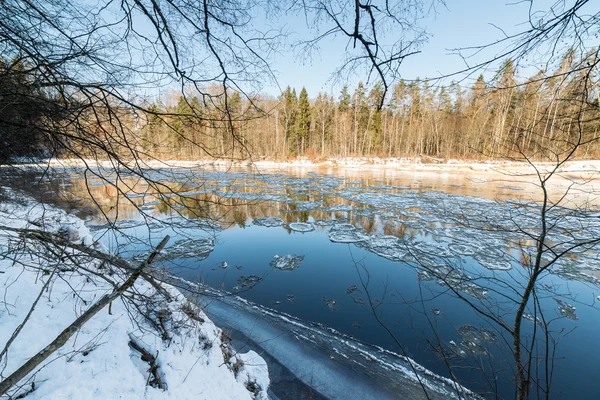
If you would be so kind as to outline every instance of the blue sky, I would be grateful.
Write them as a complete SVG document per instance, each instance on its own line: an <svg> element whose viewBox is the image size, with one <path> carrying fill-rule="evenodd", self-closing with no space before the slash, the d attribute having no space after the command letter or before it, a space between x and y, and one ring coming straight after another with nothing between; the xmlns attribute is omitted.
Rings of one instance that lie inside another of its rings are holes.
<svg viewBox="0 0 600 400"><path fill-rule="evenodd" d="M418 77L436 77L463 69L466 65L460 57L449 54L452 48L486 44L502 38L504 34L498 27L508 34L515 33L525 28L524 22L528 19L529 2L516 0L511 3L501 0L446 0L446 7L437 7L437 13L433 13L421 23L432 36L422 48L422 53L406 58L401 71L403 79L414 79ZM326 43L321 43L321 53L308 60L304 55L289 51L278 56L274 63L274 68L277 72L278 81L281 87L289 85L298 89L305 85L310 97L316 97L317 92L321 91L337 95L342 84L331 81L331 73L342 60L342 52L347 40L331 40ZM302 16L289 15L286 23L300 35L306 31L306 24ZM535 0L534 5L536 9L548 9L555 0ZM361 80L366 81L366 74L357 74L347 82L352 88ZM275 86L263 89L266 93L277 95L279 90ZM486 52L472 60L482 60L494 53ZM468 80L463 84L470 85Z"/></svg>

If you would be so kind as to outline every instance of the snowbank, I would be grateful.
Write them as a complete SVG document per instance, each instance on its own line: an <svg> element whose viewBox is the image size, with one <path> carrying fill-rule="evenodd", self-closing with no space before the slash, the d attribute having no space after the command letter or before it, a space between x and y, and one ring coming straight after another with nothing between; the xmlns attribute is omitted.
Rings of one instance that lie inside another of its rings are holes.
<svg viewBox="0 0 600 400"><path fill-rule="evenodd" d="M256 353L237 354L228 345L226 335L208 319L202 311L187 301L179 291L168 285L164 285L171 297L170 301L159 295L151 285L139 278L134 287L135 296L114 301L109 314L108 307L98 313L60 349L49 357L45 363L21 382L18 390L9 392L13 397L31 391L25 398L78 399L142 399L266 399L269 380L266 362ZM48 344L92 304L113 288L110 284L94 273L101 272L115 282L122 282L126 275L117 270L109 271L98 262L90 260L85 266L89 272L70 266L66 252L60 260L45 252L32 254L31 249L44 250L31 244L24 250L21 238L0 229L0 335L0 353L39 296L39 300L31 316L0 362L1 381ZM82 221L60 210L25 201L20 204L0 204L0 225L21 228L42 229L60 233L79 243L91 245L91 237ZM150 365L129 344L131 340L155 357L159 375L166 389L151 386ZM152 300L145 310L147 315L156 315L166 330L161 335L137 307L141 304L134 301L148 295Z"/></svg>
<svg viewBox="0 0 600 400"><path fill-rule="evenodd" d="M319 160L314 160L306 158L299 158L287 161L260 160L235 160L219 159L197 160L152 160L131 162L132 166L141 166L145 168L181 168L216 167L254 167L258 169L313 168L326 167L344 169L367 169L378 170L387 169L401 171L437 172L446 171L495 172L521 174L529 174L533 172L531 165L525 162L496 159L468 160L452 159L436 159L431 157L393 158L367 157L332 157ZM43 167L89 167L114 168L112 162L106 161L71 159L51 159L27 164L31 166L35 165ZM574 160L566 163L559 168L560 173L600 173L600 160ZM549 170L555 167L554 163L536 162L535 166L541 170Z"/></svg>

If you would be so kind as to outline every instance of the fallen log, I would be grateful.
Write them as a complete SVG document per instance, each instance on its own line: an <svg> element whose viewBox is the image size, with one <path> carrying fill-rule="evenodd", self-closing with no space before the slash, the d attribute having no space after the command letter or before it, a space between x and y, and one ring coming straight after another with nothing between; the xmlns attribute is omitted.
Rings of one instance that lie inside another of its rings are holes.
<svg viewBox="0 0 600 400"><path fill-rule="evenodd" d="M110 293L105 295L87 310L70 325L59 334L52 342L26 362L9 376L0 383L0 396L3 395L22 379L25 377L52 354L63 346L82 326L107 305L119 297L127 290L131 288L144 269L149 265L165 246L170 238L168 234L159 244L156 248L140 266L134 270L127 280L120 286L116 288Z"/></svg>

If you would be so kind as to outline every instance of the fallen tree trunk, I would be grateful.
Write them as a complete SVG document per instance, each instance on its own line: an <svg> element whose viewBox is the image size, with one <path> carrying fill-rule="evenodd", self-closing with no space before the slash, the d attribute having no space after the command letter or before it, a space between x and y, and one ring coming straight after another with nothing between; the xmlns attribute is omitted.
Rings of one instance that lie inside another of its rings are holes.
<svg viewBox="0 0 600 400"><path fill-rule="evenodd" d="M130 336L129 346L133 349L137 351L141 354L141 360L147 362L150 366L149 370L150 376L148 377L147 384L153 387L156 387L163 390L167 388L162 381L159 371L159 367L155 356L153 355L140 344L134 338ZM152 379L149 377L152 376Z"/></svg>
<svg viewBox="0 0 600 400"><path fill-rule="evenodd" d="M105 295L88 309L69 326L60 333L53 341L0 383L0 396L3 395L22 379L24 378L40 364L56 351L62 347L83 325L106 306L124 293L127 289L131 288L144 269L152 262L158 253L164 248L170 237L167 235L159 244L156 248L140 266L134 270L127 280L120 286L116 288L110 293Z"/></svg>

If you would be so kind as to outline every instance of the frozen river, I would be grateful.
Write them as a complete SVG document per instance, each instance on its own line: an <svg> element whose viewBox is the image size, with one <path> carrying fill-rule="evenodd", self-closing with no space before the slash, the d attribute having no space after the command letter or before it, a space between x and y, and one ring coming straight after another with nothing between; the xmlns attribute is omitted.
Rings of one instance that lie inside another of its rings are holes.
<svg viewBox="0 0 600 400"><path fill-rule="evenodd" d="M112 250L133 261L147 252L150 243L158 242L166 233L175 237L159 259L161 266L175 276L234 293L247 300L306 321L318 322L345 334L409 357L437 374L456 378L465 386L487 397L514 398L514 366L511 335L516 311L536 255L536 239L541 231L541 189L532 184L532 178L460 172L430 173L388 171L288 170L235 169L167 169L148 172L156 183L169 185L168 196L156 196L156 187L123 175L119 187L127 192L127 199L104 181L88 173L86 185L82 171L65 170L44 185L45 196L73 209L86 217L89 228ZM533 352L533 373L542 393L550 376L550 398L600 399L600 388L594 381L600 360L596 345L600 333L600 259L593 245L600 234L594 196L576 186L564 206L551 208L547 215L547 233L541 263L548 268L540 275L534 298L527 305L521 327L522 347ZM550 188L551 199L557 200L573 180L563 180ZM106 214L97 214L88 199L90 193ZM106 216L116 223L106 224Z"/></svg>

